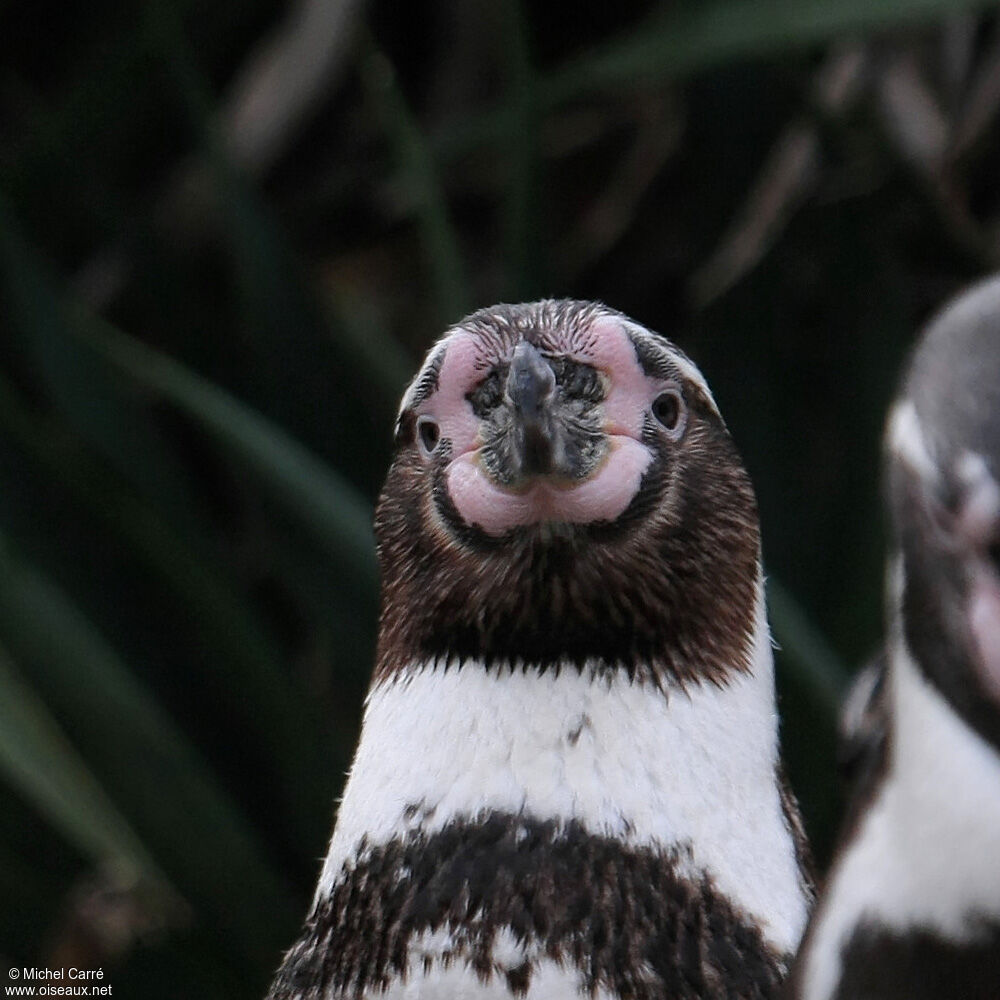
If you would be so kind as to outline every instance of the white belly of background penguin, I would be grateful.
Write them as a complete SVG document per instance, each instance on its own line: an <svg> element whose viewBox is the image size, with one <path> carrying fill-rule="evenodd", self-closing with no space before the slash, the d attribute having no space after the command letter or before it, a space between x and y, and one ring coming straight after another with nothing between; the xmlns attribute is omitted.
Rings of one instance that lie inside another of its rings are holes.
<svg viewBox="0 0 1000 1000"><path fill-rule="evenodd" d="M921 339L889 418L886 440L886 473L893 540L888 575L887 677L884 695L885 745L832 870L796 966L792 995L798 1000L991 1000L1000 997L1000 279L975 287L945 310Z"/></svg>
<svg viewBox="0 0 1000 1000"><path fill-rule="evenodd" d="M377 661L359 743L311 913L272 986L271 1000L354 998L651 998L700 1000L775 997L807 916L810 895L799 816L780 779L771 646L764 607L757 514L753 490L700 371L671 343L599 304L550 301L484 310L464 320L435 346L404 398L397 427L396 450L376 516L383 589Z"/></svg>

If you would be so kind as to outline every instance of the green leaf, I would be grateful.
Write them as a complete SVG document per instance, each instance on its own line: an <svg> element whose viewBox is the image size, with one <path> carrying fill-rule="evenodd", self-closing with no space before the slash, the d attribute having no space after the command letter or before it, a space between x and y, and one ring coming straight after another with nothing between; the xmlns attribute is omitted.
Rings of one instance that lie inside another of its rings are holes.
<svg viewBox="0 0 1000 1000"><path fill-rule="evenodd" d="M246 823L216 783L205 763L100 634L59 589L13 552L0 536L0 635L14 656L30 670L36 689L136 835L92 813L81 811L76 821L95 851L119 842L127 857L152 857L197 913L211 913L214 925L225 929L231 949L254 963L268 963L282 920L290 927L296 911L281 880L272 872ZM59 796L75 782L92 795L93 785L73 769L54 774L52 788L39 787L49 798L50 808L66 808ZM46 751L46 729L31 729L31 716L24 717L17 732L17 740L28 739L39 755Z"/></svg>
<svg viewBox="0 0 1000 1000"><path fill-rule="evenodd" d="M767 581L768 609L772 630L786 661L831 716L836 717L849 681L849 674L842 662L793 595L771 576Z"/></svg>
<svg viewBox="0 0 1000 1000"><path fill-rule="evenodd" d="M259 737L282 776L282 797L300 831L312 831L316 816L325 812L325 783L316 782L303 770L303 760L323 755L317 743L319 734L303 723L309 716L308 703L287 680L278 652L216 560L208 559L188 538L176 532L158 512L131 493L90 456L73 435L54 422L30 410L13 387L0 374L0 429L56 482L129 546L129 550L166 584L181 603L199 641L218 653L208 659L227 693L222 697Z"/></svg>
<svg viewBox="0 0 1000 1000"><path fill-rule="evenodd" d="M88 342L122 370L166 398L213 436L217 441L246 462L277 501L293 512L360 587L374 594L376 578L370 507L349 483L290 436L226 392L175 361L100 320L83 317L81 322Z"/></svg>
<svg viewBox="0 0 1000 1000"><path fill-rule="evenodd" d="M320 769L331 758L327 723L291 684L279 654L235 584L212 558L210 541L196 531L180 531L153 505L139 499L87 453L73 433L66 433L57 422L27 409L10 382L0 378L0 425L52 477L95 514L159 575L184 605L199 641L220 653L209 660L227 690L233 708L261 738L279 779L284 821L305 851L329 806L329 775ZM370 508L353 487L282 432L218 388L84 312L68 307L46 268L18 233L1 200L0 244L9 259L8 280L19 291L25 321L66 342L85 371L99 373L103 384L116 379L164 395L214 435L226 450L262 473L263 485L325 544L350 584L343 589L344 619L355 629L369 618L375 600L376 582Z"/></svg>
<svg viewBox="0 0 1000 1000"><path fill-rule="evenodd" d="M439 174L431 148L408 104L398 82L394 68L386 55L369 38L362 60L362 74L368 96L378 110L384 129L394 151L397 164L413 202L426 260L436 292L440 329L453 324L470 310L471 295L458 236L449 212L444 184Z"/></svg>
<svg viewBox="0 0 1000 1000"><path fill-rule="evenodd" d="M124 478L141 488L145 495L170 511L176 521L198 527L203 520L185 473L139 398L69 332L70 320L55 277L33 247L21 235L10 212L0 198L0 259L11 312L10 335L22 347L21 354L30 364L30 380L39 383L54 407Z"/></svg>
<svg viewBox="0 0 1000 1000"><path fill-rule="evenodd" d="M249 611L241 607L231 588L216 579L216 575L196 551L205 541L189 523L187 532L172 531L158 511L117 486L107 470L90 458L75 435L68 434L55 423L27 409L9 379L0 376L0 424L24 448L96 512L109 520L182 594L190 597L207 620L220 621L219 644L238 661L251 660L254 671L277 673L277 654ZM43 329L83 367L76 377L87 387L95 370L105 385L112 376L121 378L91 346L81 341L71 310L65 305L60 287L28 244L21 237L5 204L0 198L0 247L6 267L5 276L23 325ZM68 424L78 431L80 421L70 418ZM172 513L177 513L175 505L167 505ZM162 466L161 456L152 465Z"/></svg>
<svg viewBox="0 0 1000 1000"><path fill-rule="evenodd" d="M740 58L755 58L826 42L843 35L864 34L903 24L916 23L988 6L983 0L738 0L674 4L666 15L659 13L626 36L568 62L545 78L541 91L549 107L588 94L623 85L634 86L637 82L689 74Z"/></svg>
<svg viewBox="0 0 1000 1000"><path fill-rule="evenodd" d="M173 8L158 3L149 9L149 31L177 98L194 131L215 197L222 211L223 233L231 257L241 339L252 356L251 370L267 374L257 387L272 416L283 415L315 431L315 412L308 408L303 421L299 403L316 395L330 403L332 420L325 430L336 453L350 456L352 466L361 466L371 453L351 430L361 406L377 427L391 428L396 403L413 366L393 340L371 323L362 332L351 321L358 313L341 312L337 298L323 304L281 227L274 221L262 195L231 160L214 112L214 95ZM328 391L331 377L348 370L355 376L343 379L336 394ZM434 169L429 152L425 157L429 171ZM445 218L445 239L451 227ZM445 244L445 265L450 267Z"/></svg>
<svg viewBox="0 0 1000 1000"><path fill-rule="evenodd" d="M348 365L367 375L368 379L378 386L382 395L391 401L394 409L416 369L416 364L396 339L387 332L378 317L371 301L360 293L337 292L331 298L331 325L335 328L337 345Z"/></svg>
<svg viewBox="0 0 1000 1000"><path fill-rule="evenodd" d="M25 795L72 844L98 864L110 864L126 876L144 880L165 907L178 914L183 910L180 900L121 813L48 711L45 705L16 668L7 650L0 645L0 767L9 781Z"/></svg>
<svg viewBox="0 0 1000 1000"><path fill-rule="evenodd" d="M624 90L666 79L678 79L740 59L760 58L823 44L844 36L862 36L899 26L918 25L961 13L992 8L985 0L797 0L696 0L688 3L670 5L666 12L659 8L636 28L587 52L569 58L562 65L541 75L537 82L537 101L542 111L550 111L581 98L617 89ZM473 150L501 143L506 151L522 124L516 103L504 101L493 108L444 125L434 136L433 147L438 160L449 163Z"/></svg>

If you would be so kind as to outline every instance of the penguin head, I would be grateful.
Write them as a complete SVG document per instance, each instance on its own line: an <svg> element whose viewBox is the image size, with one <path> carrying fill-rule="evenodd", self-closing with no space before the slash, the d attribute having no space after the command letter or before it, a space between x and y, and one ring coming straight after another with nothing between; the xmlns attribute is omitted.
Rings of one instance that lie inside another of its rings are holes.
<svg viewBox="0 0 1000 1000"><path fill-rule="evenodd" d="M700 370L673 343L601 304L568 300L486 308L464 319L436 344L403 398L396 429L394 456L376 518L383 583L383 648L397 656L474 656L501 661L615 661L637 668L674 646L667 672L712 675L743 663L753 623L759 544L755 494ZM736 638L713 643L712 632Z"/></svg>
<svg viewBox="0 0 1000 1000"><path fill-rule="evenodd" d="M929 326L916 347L888 422L886 472L890 517L896 560L903 639L915 661L964 719L993 744L1000 747L1000 278L978 285L948 306Z"/></svg>

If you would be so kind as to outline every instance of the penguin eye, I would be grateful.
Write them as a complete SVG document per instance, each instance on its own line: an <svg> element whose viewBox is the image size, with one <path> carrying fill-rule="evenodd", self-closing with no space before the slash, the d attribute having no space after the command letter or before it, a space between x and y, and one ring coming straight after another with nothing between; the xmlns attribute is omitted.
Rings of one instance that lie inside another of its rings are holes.
<svg viewBox="0 0 1000 1000"><path fill-rule="evenodd" d="M426 455L430 455L435 450L440 439L440 431L438 423L430 417L426 416L420 416L417 421L417 434L422 450Z"/></svg>
<svg viewBox="0 0 1000 1000"><path fill-rule="evenodd" d="M682 397L677 390L671 389L660 393L653 402L651 408L653 416L660 425L675 437L679 437L684 425L684 410Z"/></svg>

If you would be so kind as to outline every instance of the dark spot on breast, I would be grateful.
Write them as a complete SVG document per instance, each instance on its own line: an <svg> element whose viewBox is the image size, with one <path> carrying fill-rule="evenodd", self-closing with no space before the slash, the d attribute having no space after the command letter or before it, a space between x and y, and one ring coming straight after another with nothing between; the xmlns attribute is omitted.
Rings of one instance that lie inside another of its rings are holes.
<svg viewBox="0 0 1000 1000"><path fill-rule="evenodd" d="M531 967L530 962L526 961L520 965L506 972L507 985L510 992L516 996L522 996L526 995L530 983Z"/></svg>
<svg viewBox="0 0 1000 1000"><path fill-rule="evenodd" d="M428 806L425 800L422 799L418 802L408 803L404 808L402 816L405 822L410 823L417 819L421 822L432 819L436 811L436 805Z"/></svg>
<svg viewBox="0 0 1000 1000"><path fill-rule="evenodd" d="M592 721L588 715L583 714L571 728L567 734L567 740L570 746L576 746L583 731L592 728Z"/></svg>

